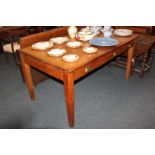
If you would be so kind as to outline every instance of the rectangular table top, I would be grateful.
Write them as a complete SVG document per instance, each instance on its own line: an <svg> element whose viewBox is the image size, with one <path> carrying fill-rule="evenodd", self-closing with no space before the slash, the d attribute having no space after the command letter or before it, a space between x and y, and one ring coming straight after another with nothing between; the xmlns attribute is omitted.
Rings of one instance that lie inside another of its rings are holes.
<svg viewBox="0 0 155 155"><path fill-rule="evenodd" d="M45 50L41 51L32 49L32 47L31 46L21 49L20 52L22 52L22 53L32 57L40 61L48 64L60 69L64 71L71 72L81 67L86 65L91 62L92 62L98 58L103 56L110 52L118 49L125 44L130 42L130 41L134 40L139 37L138 36L137 34L133 34L132 36L128 37L118 37L114 36L114 38L118 39L119 43L117 46L109 47L97 47L98 50L97 53L91 54L87 54L82 51L83 47L88 46L89 42L87 40L86 42L82 41L81 41L83 44L83 46L79 48L72 48L66 47L66 43L59 45L54 45L53 49L54 48L58 48L65 49L67 50L67 54L71 53L78 54L80 58L77 62L72 63L66 62L62 59L62 56L58 57L56 57L48 56L47 52L50 50Z"/></svg>

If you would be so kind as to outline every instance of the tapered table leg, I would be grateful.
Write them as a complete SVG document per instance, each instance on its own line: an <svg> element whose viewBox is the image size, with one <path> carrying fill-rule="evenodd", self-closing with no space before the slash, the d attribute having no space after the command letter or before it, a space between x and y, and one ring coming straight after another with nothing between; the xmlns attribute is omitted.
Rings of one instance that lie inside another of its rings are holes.
<svg viewBox="0 0 155 155"><path fill-rule="evenodd" d="M22 69L24 74L24 78L26 82L28 88L29 94L32 100L35 100L35 96L34 87L33 83L32 78L30 67L29 65L25 63L23 54L21 53L20 52L20 57L22 65Z"/></svg>
<svg viewBox="0 0 155 155"><path fill-rule="evenodd" d="M68 118L69 125L70 127L74 127L74 78L72 73L64 73L64 91L66 102L66 106Z"/></svg>
<svg viewBox="0 0 155 155"><path fill-rule="evenodd" d="M134 56L135 48L135 43L133 46L128 49L128 57L126 71L126 79L128 80L130 75L133 74L133 62L132 61Z"/></svg>

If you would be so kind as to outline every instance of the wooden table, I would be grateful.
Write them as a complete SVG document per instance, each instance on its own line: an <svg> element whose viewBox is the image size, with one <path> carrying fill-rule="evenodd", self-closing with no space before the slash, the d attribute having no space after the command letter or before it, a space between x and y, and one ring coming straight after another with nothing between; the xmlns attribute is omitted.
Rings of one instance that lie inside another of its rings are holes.
<svg viewBox="0 0 155 155"><path fill-rule="evenodd" d="M67 51L67 53L74 53L79 55L80 57L79 61L72 63L64 62L62 58L63 57L51 57L47 55L47 50L43 51L39 51L33 50L31 46L24 48L20 50L20 56L22 64L24 75L26 81L29 94L32 100L35 100L35 95L30 68L32 66L54 77L63 81L64 83L64 91L66 102L66 106L68 117L69 126L74 127L74 81L82 77L96 69L114 58L121 54L128 49L128 57L126 73L126 78L127 80L132 72L132 61L134 52L135 42L135 41L138 36L139 35L134 34L130 37L114 37L119 40L119 44L117 46L113 47L97 47L98 49L97 53L93 54L86 54L82 52L82 47L80 48L73 49L66 47L66 44L58 45L54 45L54 48L65 48ZM83 42L83 46L87 46L89 42Z"/></svg>

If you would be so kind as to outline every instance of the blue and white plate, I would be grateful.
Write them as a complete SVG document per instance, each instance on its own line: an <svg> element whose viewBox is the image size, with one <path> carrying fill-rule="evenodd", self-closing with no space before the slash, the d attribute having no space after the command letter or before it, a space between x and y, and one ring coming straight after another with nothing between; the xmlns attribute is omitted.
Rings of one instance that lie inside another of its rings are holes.
<svg viewBox="0 0 155 155"><path fill-rule="evenodd" d="M96 38L89 40L89 43L96 46L115 46L120 42L116 39L112 38Z"/></svg>

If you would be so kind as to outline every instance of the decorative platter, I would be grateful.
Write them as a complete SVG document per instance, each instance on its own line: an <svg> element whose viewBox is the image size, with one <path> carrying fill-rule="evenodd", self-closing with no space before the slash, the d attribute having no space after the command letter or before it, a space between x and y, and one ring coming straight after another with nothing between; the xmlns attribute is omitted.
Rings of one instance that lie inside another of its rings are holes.
<svg viewBox="0 0 155 155"><path fill-rule="evenodd" d="M120 42L116 39L112 38L96 38L89 40L89 43L96 46L115 46Z"/></svg>
<svg viewBox="0 0 155 155"><path fill-rule="evenodd" d="M63 60L67 62L75 62L79 60L79 56L76 54L68 54L63 56Z"/></svg>
<svg viewBox="0 0 155 155"><path fill-rule="evenodd" d="M77 48L82 46L82 43L78 41L71 41L67 43L66 42L66 46L72 48Z"/></svg>
<svg viewBox="0 0 155 155"><path fill-rule="evenodd" d="M45 42L39 42L32 45L32 48L36 50L45 50L50 48L53 47L53 43L48 41L43 41Z"/></svg>
<svg viewBox="0 0 155 155"><path fill-rule="evenodd" d="M84 53L93 54L91 53L96 53L97 52L97 48L93 47L84 47L83 50Z"/></svg>
<svg viewBox="0 0 155 155"><path fill-rule="evenodd" d="M50 56L53 56L58 57L64 55L67 51L64 49L53 49L49 51L46 53Z"/></svg>
<svg viewBox="0 0 155 155"><path fill-rule="evenodd" d="M133 32L132 30L124 29L115 29L114 32L115 35L120 36L130 36L134 33Z"/></svg>
<svg viewBox="0 0 155 155"><path fill-rule="evenodd" d="M52 38L49 40L55 44L62 44L69 41L69 38L67 37L54 37L56 38Z"/></svg>

